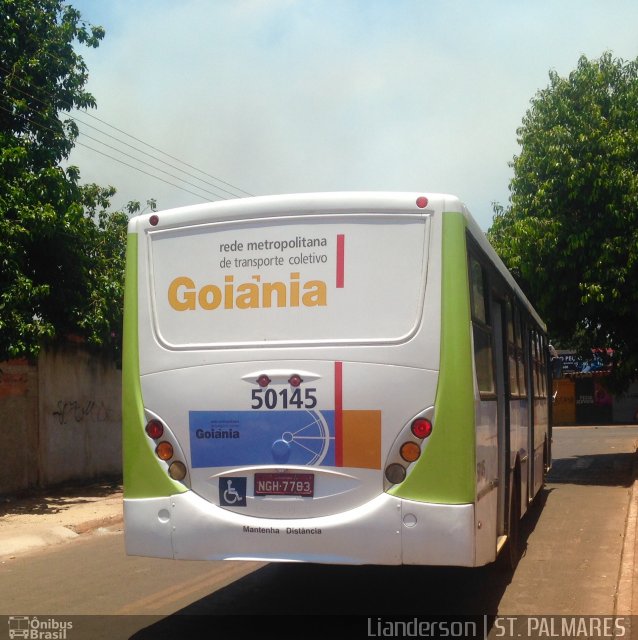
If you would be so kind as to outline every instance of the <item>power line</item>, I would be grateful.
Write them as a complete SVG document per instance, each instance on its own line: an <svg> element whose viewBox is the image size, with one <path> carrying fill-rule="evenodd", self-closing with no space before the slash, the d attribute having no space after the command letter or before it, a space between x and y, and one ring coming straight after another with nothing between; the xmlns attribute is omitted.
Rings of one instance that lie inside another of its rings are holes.
<svg viewBox="0 0 638 640"><path fill-rule="evenodd" d="M251 196L252 194L221 179L198 168L138 138L91 114L88 111L75 109L113 129L150 148L176 161L233 189L246 195ZM234 197L241 197L217 185L209 182L161 159L121 140L71 115L70 109L75 108L66 101L60 101L68 109L69 118L97 131L102 134L149 157L187 175ZM82 134L97 142L115 150L119 153L125 155L154 168L183 182L201 189L201 185L194 185L180 177L164 171L128 154L97 139L90 136L83 131ZM46 102L31 94L23 90L13 86L12 89L48 107ZM39 90L42 91L50 97L54 98L49 92L40 87ZM0 64L0 68L8 73L13 73L6 68ZM215 196L224 199L226 198L215 192ZM112 159L117 160L108 154L101 154ZM43 127L37 123L31 121L34 125ZM13 116L13 113L9 111Z"/></svg>
<svg viewBox="0 0 638 640"><path fill-rule="evenodd" d="M217 185L202 179L182 169L126 142L79 119L79 118L68 115L71 119L104 135L111 139L112 139L140 153L166 165L189 176L221 191L235 198L239 196ZM88 138L113 149L124 155L128 155L120 150L110 146L100 140L88 135L85 131L80 132ZM216 196L223 198L223 196L219 196L219 194L215 193ZM178 179L183 180L177 176L172 176ZM184 179L185 184L191 184L186 181ZM163 171L162 169L157 168L158 170ZM237 190L241 190L240 189L233 187ZM199 187L198 185L191 185Z"/></svg>
<svg viewBox="0 0 638 640"><path fill-rule="evenodd" d="M167 180L143 170L117 158L78 141L75 141L75 144L89 149L93 151L140 172L172 186L196 196L205 201L210 201L210 198L201 195ZM33 125L42 129L57 133L51 128L36 122L26 116L19 116ZM12 115L16 115L12 111L1 105L0 108L1 109ZM144 162L138 159L137 158L138 162ZM220 196L219 195L220 199L226 199ZM120 153L124 153L118 150L116 150Z"/></svg>
<svg viewBox="0 0 638 640"><path fill-rule="evenodd" d="M84 136L102 145L136 161L151 168L161 172L186 184L199 189L216 197L222 199L226 199L225 197L213 191L203 188L199 185L192 183L151 164L106 143L85 133ZM76 141L76 143L87 148L91 149L93 148L89 146ZM112 158L112 156L103 153L107 157Z"/></svg>
<svg viewBox="0 0 638 640"><path fill-rule="evenodd" d="M145 171L128 163L87 145L78 141L77 145L85 147L93 151L131 168L142 173L161 181L198 197L206 202L210 202L210 199L178 185Z"/></svg>
<svg viewBox="0 0 638 640"><path fill-rule="evenodd" d="M90 117L137 141L162 154L176 161L209 177L235 189L248 196L253 196L253 194L231 184L196 167L167 153L156 147L110 124L85 110L78 110Z"/></svg>

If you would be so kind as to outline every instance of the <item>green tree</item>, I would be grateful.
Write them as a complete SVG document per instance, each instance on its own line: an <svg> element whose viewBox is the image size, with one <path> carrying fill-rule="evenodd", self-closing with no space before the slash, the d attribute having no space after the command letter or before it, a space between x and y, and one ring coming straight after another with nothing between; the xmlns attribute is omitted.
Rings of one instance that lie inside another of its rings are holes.
<svg viewBox="0 0 638 640"><path fill-rule="evenodd" d="M78 11L58 0L0 0L0 360L11 357L36 355L44 340L79 335L95 346L118 343L121 320L121 288L126 215L120 212L108 213L109 199L116 190L95 185L81 185L78 167L63 168L78 136L77 125L68 113L71 109L95 107L94 97L83 89L89 76L86 65L74 46L97 47L105 32L83 21Z"/></svg>
<svg viewBox="0 0 638 640"><path fill-rule="evenodd" d="M621 388L638 376L638 232L638 60L626 62L606 53L596 60L581 57L575 70L566 79L551 70L549 87L536 93L517 133L521 152L512 161L514 176L510 184L510 203L508 207L495 206L495 215L488 235L496 250L547 321L552 335L564 343L580 347L610 347L615 350L613 383Z"/></svg>

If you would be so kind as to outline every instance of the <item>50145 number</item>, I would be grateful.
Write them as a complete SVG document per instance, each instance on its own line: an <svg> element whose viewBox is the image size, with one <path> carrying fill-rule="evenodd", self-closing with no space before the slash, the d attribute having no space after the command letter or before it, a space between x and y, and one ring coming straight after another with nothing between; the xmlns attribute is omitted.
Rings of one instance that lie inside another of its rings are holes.
<svg viewBox="0 0 638 640"><path fill-rule="evenodd" d="M290 408L305 409L311 409L317 406L316 388L307 388L303 389L303 395L301 388L296 388L292 390L285 388L278 391L272 388L267 389L253 389L251 409L275 409L279 408L286 409Z"/></svg>

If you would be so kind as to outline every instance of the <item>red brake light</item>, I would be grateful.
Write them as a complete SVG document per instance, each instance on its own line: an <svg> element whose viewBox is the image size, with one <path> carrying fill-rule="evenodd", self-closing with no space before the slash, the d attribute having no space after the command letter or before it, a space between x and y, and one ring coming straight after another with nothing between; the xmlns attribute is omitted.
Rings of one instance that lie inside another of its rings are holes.
<svg viewBox="0 0 638 640"><path fill-rule="evenodd" d="M432 430L432 423L428 419L422 418L418 418L412 422L411 426L411 430L415 437L422 439L427 437L431 434Z"/></svg>
<svg viewBox="0 0 638 640"><path fill-rule="evenodd" d="M257 382L260 387L264 388L268 386L270 384L271 380L268 375L264 374L262 374L257 378Z"/></svg>
<svg viewBox="0 0 638 640"><path fill-rule="evenodd" d="M293 374L289 379L288 381L291 386L296 387L300 386L300 385L303 381L303 379L297 374Z"/></svg>
<svg viewBox="0 0 638 640"><path fill-rule="evenodd" d="M424 209L426 206L427 208L428 200L425 196L421 196L417 198L416 203L417 207Z"/></svg>
<svg viewBox="0 0 638 640"><path fill-rule="evenodd" d="M155 214L154 214L150 216L149 221L152 226L157 226L157 225L159 221L159 217Z"/></svg>
<svg viewBox="0 0 638 640"><path fill-rule="evenodd" d="M146 424L145 430L148 436L153 439L157 439L161 437L164 432L164 428L161 422L156 419L152 419Z"/></svg>

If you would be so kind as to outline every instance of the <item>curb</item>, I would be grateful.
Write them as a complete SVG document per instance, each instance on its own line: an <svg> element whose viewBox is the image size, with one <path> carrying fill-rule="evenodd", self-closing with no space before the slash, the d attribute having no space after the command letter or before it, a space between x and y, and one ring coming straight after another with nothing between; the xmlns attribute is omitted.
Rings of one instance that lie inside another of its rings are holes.
<svg viewBox="0 0 638 640"><path fill-rule="evenodd" d="M80 523L70 525L66 525L66 527L76 534L80 535L92 532L98 529L119 525L123 523L123 515L111 515L106 517L95 519Z"/></svg>
<svg viewBox="0 0 638 640"><path fill-rule="evenodd" d="M635 451L635 456L633 468L633 482L629 494L629 504L624 534L615 604L615 615L629 617L634 613L638 613L638 574L635 570L635 564L638 559L637 549L638 543L637 529L638 525L638 440L634 443ZM630 630L629 637L633 637Z"/></svg>
<svg viewBox="0 0 638 640"><path fill-rule="evenodd" d="M64 526L60 525L41 532L5 538L1 540L2 552L0 555L0 561L11 560L24 553L47 547L51 545L75 539L79 535Z"/></svg>
<svg viewBox="0 0 638 640"><path fill-rule="evenodd" d="M122 524L123 520L123 514L111 514L106 516L69 524L59 524L45 527L31 526L27 532L18 532L14 535L0 536L0 563L15 559L20 555L74 540L83 535Z"/></svg>

